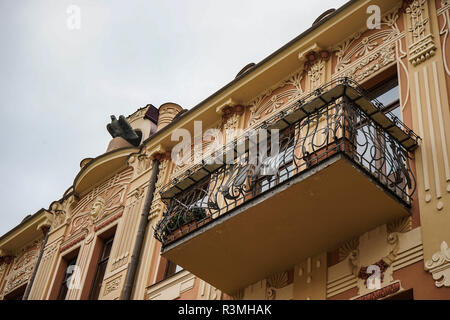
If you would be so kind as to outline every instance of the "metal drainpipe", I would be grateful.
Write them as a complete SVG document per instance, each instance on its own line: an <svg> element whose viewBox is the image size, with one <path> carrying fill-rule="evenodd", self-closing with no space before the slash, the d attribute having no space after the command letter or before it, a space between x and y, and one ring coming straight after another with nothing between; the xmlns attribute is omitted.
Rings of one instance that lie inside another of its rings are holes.
<svg viewBox="0 0 450 320"><path fill-rule="evenodd" d="M36 276L43 254L46 245L48 240L50 228L46 227L47 228L43 229L45 236L37 261L28 285L25 292L23 297L22 300L28 300L29 294L33 285Z"/></svg>
<svg viewBox="0 0 450 320"><path fill-rule="evenodd" d="M160 160L154 158L151 176L149 181L149 185L146 196L145 202L141 213L139 225L135 241L135 245L130 259L130 263L121 296L120 300L130 300L132 292L132 290L135 280L139 259L144 241L146 228L148 224L148 215L150 211L154 196L155 187L159 171Z"/></svg>

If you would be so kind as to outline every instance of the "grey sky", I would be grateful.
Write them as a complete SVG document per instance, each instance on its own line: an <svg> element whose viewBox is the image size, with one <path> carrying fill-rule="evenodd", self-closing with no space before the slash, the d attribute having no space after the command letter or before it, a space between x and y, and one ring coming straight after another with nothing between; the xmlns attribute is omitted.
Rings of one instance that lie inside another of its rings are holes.
<svg viewBox="0 0 450 320"><path fill-rule="evenodd" d="M83 158L97 156L105 151L110 138L105 127L111 114L128 115L149 102L158 107L165 102L175 102L186 108L191 108L229 82L249 62L258 62L311 26L312 22L327 9L341 7L347 0L306 1L302 0L229 0L225 1L189 0L180 1L94 0L83 1L43 0L1 0L0 5L0 101L2 125L0 126L2 155L0 165L1 182L0 187L2 206L0 217L0 236L16 225L26 216L60 198L65 190L71 185ZM66 9L71 3L81 8L81 30L68 30L66 23L68 16Z"/></svg>

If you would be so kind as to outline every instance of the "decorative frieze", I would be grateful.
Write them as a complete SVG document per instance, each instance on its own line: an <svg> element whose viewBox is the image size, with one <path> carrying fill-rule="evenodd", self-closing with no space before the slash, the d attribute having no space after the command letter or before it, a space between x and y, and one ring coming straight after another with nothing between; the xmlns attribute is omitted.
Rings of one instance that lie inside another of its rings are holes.
<svg viewBox="0 0 450 320"><path fill-rule="evenodd" d="M33 272L40 250L43 241L35 241L34 243L24 248L17 256L14 260L12 267L9 272L7 279L6 285L4 289L5 294L24 284L28 282Z"/></svg>
<svg viewBox="0 0 450 320"><path fill-rule="evenodd" d="M95 231L114 221L120 217L123 211L126 197L127 188L132 176L132 167L128 168L110 178L98 186L94 188L78 202L73 210L72 215L68 220L68 229L63 243L60 250L65 250L83 240L89 243L93 239Z"/></svg>
<svg viewBox="0 0 450 320"><path fill-rule="evenodd" d="M397 21L399 17L399 8L396 8L383 16L381 24L382 29L372 34L366 30L357 32L340 44L332 48L336 56L336 63L333 78L344 77L348 77L353 79L358 82L361 82L392 64L396 62L397 51L401 52L401 40L404 36L397 25Z"/></svg>
<svg viewBox="0 0 450 320"><path fill-rule="evenodd" d="M296 72L274 86L271 87L248 103L250 107L250 120L248 126L254 125L267 116L287 106L292 102L296 101L304 94L304 90L302 86L302 82L304 78L303 71L304 70Z"/></svg>

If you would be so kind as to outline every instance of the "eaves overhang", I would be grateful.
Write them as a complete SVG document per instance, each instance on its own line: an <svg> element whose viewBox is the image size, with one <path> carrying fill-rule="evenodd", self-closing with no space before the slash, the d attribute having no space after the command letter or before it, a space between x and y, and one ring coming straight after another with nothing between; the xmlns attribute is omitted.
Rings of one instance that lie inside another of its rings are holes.
<svg viewBox="0 0 450 320"><path fill-rule="evenodd" d="M32 241L43 237L43 232L39 229L43 224L48 222L51 218L52 214L48 211L42 208L32 215L25 217L22 222L2 236L0 238L0 250L4 252L13 252L21 248L26 245Z"/></svg>
<svg viewBox="0 0 450 320"><path fill-rule="evenodd" d="M181 117L177 118L168 125L143 142L149 149L153 145L161 144L168 148L173 147L176 142L170 141L170 132L177 128L193 129L193 121L202 119L205 125L211 125L206 119L217 119L217 111L221 105L231 101L243 104L301 66L299 56L302 52L306 54L309 48L327 48L350 36L357 30L363 27L367 18L367 5L377 4L383 13L384 12L402 3L400 0L363 0L351 0L321 20L279 49L211 95L192 108Z"/></svg>

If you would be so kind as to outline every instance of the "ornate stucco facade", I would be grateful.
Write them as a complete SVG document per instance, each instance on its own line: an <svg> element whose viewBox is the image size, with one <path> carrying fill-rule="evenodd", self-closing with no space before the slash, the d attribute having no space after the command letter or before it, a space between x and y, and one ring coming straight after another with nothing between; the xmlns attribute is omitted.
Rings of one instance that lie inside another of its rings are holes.
<svg viewBox="0 0 450 320"><path fill-rule="evenodd" d="M450 166L449 162L450 120L450 42L450 0L363 0L350 2L320 19L309 29L258 64L249 64L233 81L189 111L174 103L163 104L158 111L150 105L127 117L127 121L142 137L139 146L134 146L121 137L114 137L104 154L81 161L79 173L62 197L27 218L19 225L0 238L0 299L192 299L196 300L227 299L450 299ZM171 154L178 141L172 141L171 136L176 129L185 128L195 137L194 121L201 121L203 130L219 129L228 147L253 129L278 128L290 138L283 152L293 154L284 168L286 175L278 173L262 180L250 167L239 164L240 154L235 155L234 164L208 166L195 155L211 147L211 140L200 138L200 144L191 146L193 154L184 164L174 163ZM381 9L379 28L368 29L368 7L375 4ZM200 199L202 204L192 218L192 208ZM194 195L199 189L207 195ZM368 285L371 278L377 286ZM191 194L194 200L185 203Z"/></svg>

